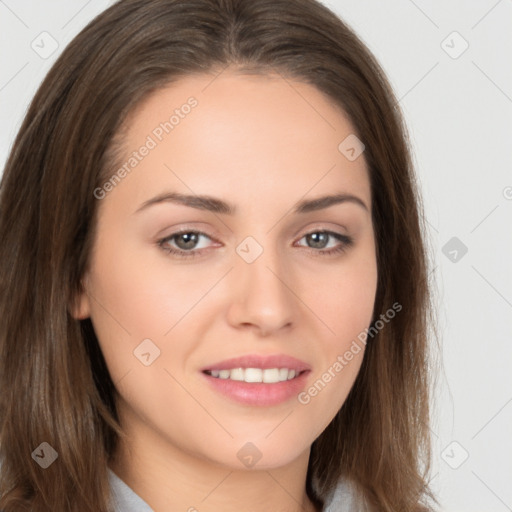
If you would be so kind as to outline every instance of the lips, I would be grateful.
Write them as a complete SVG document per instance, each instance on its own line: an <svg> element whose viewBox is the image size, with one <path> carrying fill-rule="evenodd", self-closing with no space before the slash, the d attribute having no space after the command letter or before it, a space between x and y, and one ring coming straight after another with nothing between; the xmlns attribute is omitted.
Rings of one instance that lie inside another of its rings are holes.
<svg viewBox="0 0 512 512"><path fill-rule="evenodd" d="M307 377L311 370L310 365L296 358L282 354L267 356L251 355L220 361L202 369L201 371L211 388L228 398L244 405L257 406L274 406L294 398L304 388Z"/></svg>

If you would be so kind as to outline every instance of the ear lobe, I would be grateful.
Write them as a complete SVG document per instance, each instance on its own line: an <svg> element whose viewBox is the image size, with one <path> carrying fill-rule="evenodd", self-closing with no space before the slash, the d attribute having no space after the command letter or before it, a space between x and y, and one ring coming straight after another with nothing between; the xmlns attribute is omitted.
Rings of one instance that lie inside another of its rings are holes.
<svg viewBox="0 0 512 512"><path fill-rule="evenodd" d="M78 320L83 320L90 317L90 302L89 297L85 289L83 279L80 282L80 290L73 299L69 307L69 311L72 317Z"/></svg>

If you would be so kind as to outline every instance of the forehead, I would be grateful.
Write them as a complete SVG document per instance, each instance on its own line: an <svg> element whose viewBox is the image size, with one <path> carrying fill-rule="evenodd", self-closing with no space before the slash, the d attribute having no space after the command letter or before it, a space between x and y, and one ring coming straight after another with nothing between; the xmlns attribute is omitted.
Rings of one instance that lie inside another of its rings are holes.
<svg viewBox="0 0 512 512"><path fill-rule="evenodd" d="M209 139L219 140L226 129L230 130L228 135L233 136L232 128L235 122L239 136L237 141L246 140L249 145L268 140L278 131L280 136L275 142L283 143L301 136L314 142L328 134L339 136L354 133L355 129L339 105L312 85L295 81L276 74L249 75L231 70L225 70L218 75L193 75L182 78L166 87L155 91L132 112L126 123L129 135L137 135L137 131L152 132L158 125L170 120L173 114L179 118L172 121L174 137L181 132L188 133L187 125L193 124L194 132L199 136L205 134L197 130L209 131ZM191 109L185 107L192 97L198 105ZM187 123L180 123L189 112L193 114ZM251 141L243 137L251 130ZM253 130L260 127L256 138Z"/></svg>
<svg viewBox="0 0 512 512"><path fill-rule="evenodd" d="M312 192L343 191L357 193L370 203L369 183L364 155L351 161L340 148L340 143L355 135L355 129L340 107L313 86L276 75L246 75L228 69L217 75L194 75L185 77L153 93L132 112L125 124L123 144L125 161L133 151L151 141L152 148L137 165L129 180L134 194L141 197L158 191L158 182L168 181L171 188L180 188L187 193L193 192L213 195L238 194L245 193L247 199L255 194L279 197L284 192L297 198Z"/></svg>

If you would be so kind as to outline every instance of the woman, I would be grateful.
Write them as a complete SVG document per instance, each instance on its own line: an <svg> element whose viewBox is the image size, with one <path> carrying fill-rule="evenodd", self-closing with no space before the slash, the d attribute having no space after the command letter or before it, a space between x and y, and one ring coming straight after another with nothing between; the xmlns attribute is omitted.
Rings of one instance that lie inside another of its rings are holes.
<svg viewBox="0 0 512 512"><path fill-rule="evenodd" d="M312 0L121 0L92 21L66 48L37 92L13 147L1 184L1 369L0 508L6 512L28 508L33 511L182 510L324 510L421 511L429 507L428 351L426 335L429 305L422 217L403 124L391 89L374 58L348 27L326 8Z"/></svg>

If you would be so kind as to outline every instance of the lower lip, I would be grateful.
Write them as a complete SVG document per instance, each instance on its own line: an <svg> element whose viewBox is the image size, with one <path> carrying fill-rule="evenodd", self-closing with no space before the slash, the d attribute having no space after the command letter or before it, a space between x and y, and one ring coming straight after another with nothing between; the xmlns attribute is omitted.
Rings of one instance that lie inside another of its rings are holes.
<svg viewBox="0 0 512 512"><path fill-rule="evenodd" d="M250 383L228 379L222 379L213 377L203 373L203 375L214 389L222 394L235 401L246 405L257 406L271 406L283 403L298 395L304 389L307 376L310 373L308 369L295 378L290 380L274 383Z"/></svg>

